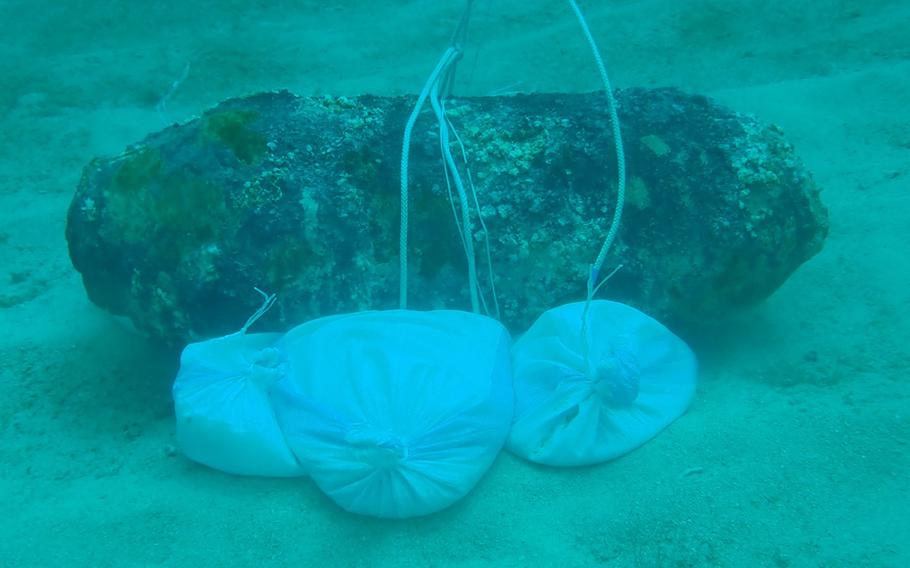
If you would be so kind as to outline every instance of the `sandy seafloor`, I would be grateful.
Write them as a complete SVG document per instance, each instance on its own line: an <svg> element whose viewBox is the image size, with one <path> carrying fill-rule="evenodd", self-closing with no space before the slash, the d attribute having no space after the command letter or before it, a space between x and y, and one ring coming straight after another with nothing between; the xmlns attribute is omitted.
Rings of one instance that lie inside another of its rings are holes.
<svg viewBox="0 0 910 568"><path fill-rule="evenodd" d="M169 388L176 368L160 349L122 327L89 302L66 254L64 216L82 167L94 156L114 154L162 126L155 104L189 62L187 78L167 104L168 119L185 121L226 97L282 87L304 94L398 94L418 91L449 38L461 11L460 1L217 2L32 2L9 0L0 3L0 382L0 566L591 566L910 566L910 323L910 34L910 4L904 0L630 0L583 3L618 86L679 85L781 126L823 189L832 227L825 247L764 304L695 342L702 367L697 397L689 412L654 440L626 457L598 467L564 470L537 467L504 453L470 496L442 513L413 521L391 522L353 516L338 509L309 481L235 478L192 464L173 452L174 428ZM478 0L458 90L461 94L597 89L597 73L570 11L561 0Z"/></svg>

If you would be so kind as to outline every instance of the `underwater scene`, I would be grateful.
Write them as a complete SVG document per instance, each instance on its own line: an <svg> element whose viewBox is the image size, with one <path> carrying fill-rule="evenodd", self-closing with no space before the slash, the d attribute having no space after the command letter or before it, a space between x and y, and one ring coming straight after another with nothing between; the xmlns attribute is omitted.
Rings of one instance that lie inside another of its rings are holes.
<svg viewBox="0 0 910 568"><path fill-rule="evenodd" d="M910 246L910 2L895 0L464 0L111 2L0 2L0 324L0 566L423 567L910 567Z"/></svg>

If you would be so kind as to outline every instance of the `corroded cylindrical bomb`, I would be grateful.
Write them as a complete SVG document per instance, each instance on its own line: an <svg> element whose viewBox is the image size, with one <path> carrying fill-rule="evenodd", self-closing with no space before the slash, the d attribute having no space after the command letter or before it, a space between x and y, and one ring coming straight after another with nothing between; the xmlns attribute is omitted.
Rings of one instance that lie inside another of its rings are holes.
<svg viewBox="0 0 910 568"><path fill-rule="evenodd" d="M176 345L237 330L261 300L253 286L278 295L277 305L257 325L278 331L325 314L398 307L399 175L402 130L415 101L414 97L300 97L280 91L225 101L198 118L153 134L115 158L96 159L86 167L69 211L67 235L72 259L93 302L132 321L150 335ZM670 325L711 323L765 299L800 265L820 250L827 231L827 217L816 186L779 129L725 108L710 99L670 89L626 89L617 93L627 159L628 180L623 224L604 270L622 265L598 295L630 304ZM524 95L449 99L446 107L468 158L461 176L472 179L486 232L473 216L479 282L488 307L493 308L490 265L503 323L521 333L544 309L584 298L586 277L609 224L616 197L616 162L603 93ZM435 116L428 111L416 122L410 158L409 307L469 309L466 259L447 192ZM452 136L453 154L462 156Z"/></svg>

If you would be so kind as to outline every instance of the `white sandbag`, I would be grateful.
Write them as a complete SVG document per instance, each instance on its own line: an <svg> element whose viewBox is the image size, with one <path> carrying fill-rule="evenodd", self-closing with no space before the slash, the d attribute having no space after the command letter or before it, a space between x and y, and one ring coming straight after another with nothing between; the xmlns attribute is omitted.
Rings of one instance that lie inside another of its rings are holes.
<svg viewBox="0 0 910 568"><path fill-rule="evenodd" d="M507 444L508 449L530 461L557 466L572 466L599 463L629 452L650 439L683 413L693 398L696 379L696 359L686 344L655 320L626 305L608 301L592 301L588 317L587 348L582 340L581 323L585 302L564 305L545 312L513 346L512 357L516 403L515 419Z"/></svg>
<svg viewBox="0 0 910 568"><path fill-rule="evenodd" d="M173 388L176 418L177 446L189 459L231 474L285 477L303 475L304 471L287 445L277 423L267 392L284 373L286 368L284 356L275 346L282 334L269 333L251 334L240 333L188 345L182 352L180 366Z"/></svg>
<svg viewBox="0 0 910 568"><path fill-rule="evenodd" d="M294 453L318 486L345 510L366 515L397 518L424 515L447 507L469 492L493 462L504 442L512 419L513 399L509 361L510 336L498 321L479 315L454 311L423 312L398 310L359 313L314 320L289 331L279 345L288 356L289 369L274 391L273 401L283 432Z"/></svg>

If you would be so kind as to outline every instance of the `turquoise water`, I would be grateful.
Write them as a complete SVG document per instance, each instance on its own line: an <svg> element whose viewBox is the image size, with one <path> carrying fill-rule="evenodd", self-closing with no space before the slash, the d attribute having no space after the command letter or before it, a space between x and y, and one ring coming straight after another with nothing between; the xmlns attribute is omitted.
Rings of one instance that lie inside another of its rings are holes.
<svg viewBox="0 0 910 568"><path fill-rule="evenodd" d="M170 387L178 366L173 355L91 304L68 256L64 234L66 212L84 166L97 156L114 155L170 121L186 121L226 98L284 87L302 95L417 94L460 20L461 2L201 3L2 3L3 57L0 249L1 385L0 565L9 566L286 566L315 565L360 566L902 566L910 564L907 394L908 328L907 178L910 148L910 63L904 27L910 16L907 2L674 2L664 1L582 2L617 87L678 86L780 126L819 184L831 217L825 247L765 302L691 341L700 363L698 388L689 411L649 443L621 458L597 466L563 469L535 466L504 451L469 496L435 515L397 522L344 513L307 479L233 477L192 463L178 452ZM588 48L565 1L476 1L455 93L480 96L519 92L584 92L601 88Z"/></svg>

